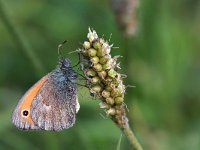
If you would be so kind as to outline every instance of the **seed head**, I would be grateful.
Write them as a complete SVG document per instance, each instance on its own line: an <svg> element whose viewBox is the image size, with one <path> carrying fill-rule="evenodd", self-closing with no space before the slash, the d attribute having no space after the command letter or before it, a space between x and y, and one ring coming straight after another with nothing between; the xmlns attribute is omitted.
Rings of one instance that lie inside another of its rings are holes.
<svg viewBox="0 0 200 150"><path fill-rule="evenodd" d="M82 47L79 51L81 60L81 69L82 69L87 80L86 85L89 89L93 96L97 97L101 100L100 107L101 108L105 109L106 114L111 117L114 122L121 128L125 127L128 123L128 120L126 119L126 115L125 111L124 102L125 87L121 75L117 70L120 68L118 60L119 56L116 56L112 57L111 55L111 51L112 45L108 45L110 44L105 40L103 38L99 38L96 32L97 31L91 30L89 27L89 31L87 35L88 40L84 42Z"/></svg>

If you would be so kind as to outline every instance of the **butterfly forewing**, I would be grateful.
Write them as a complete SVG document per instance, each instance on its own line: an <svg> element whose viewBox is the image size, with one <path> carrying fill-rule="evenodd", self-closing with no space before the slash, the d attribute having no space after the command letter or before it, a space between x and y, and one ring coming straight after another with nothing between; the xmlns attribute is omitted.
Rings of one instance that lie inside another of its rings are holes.
<svg viewBox="0 0 200 150"><path fill-rule="evenodd" d="M63 76L62 72L56 69L49 74L47 80L37 94L32 103L31 109L31 113L33 121L37 124L38 127L44 130L56 130L54 131L60 130L71 127L74 123L75 122L76 106L77 105L76 100L76 85L67 80L65 76Z"/></svg>
<svg viewBox="0 0 200 150"><path fill-rule="evenodd" d="M13 112L12 117L12 121L14 125L18 128L26 130L30 130L30 129L34 130L35 129L39 129L39 128L33 121L30 112L31 105L34 98L38 92L47 80L47 76L44 76L44 77L31 87L24 95L18 103L14 111Z"/></svg>
<svg viewBox="0 0 200 150"><path fill-rule="evenodd" d="M76 86L75 82L77 77L76 74L72 68L69 59L60 59L58 67L40 80L32 87L29 89L19 102L15 109L13 113L12 120L15 126L21 129L28 130L53 130L58 131L73 126L75 119L75 115L78 111L79 107L77 96Z"/></svg>

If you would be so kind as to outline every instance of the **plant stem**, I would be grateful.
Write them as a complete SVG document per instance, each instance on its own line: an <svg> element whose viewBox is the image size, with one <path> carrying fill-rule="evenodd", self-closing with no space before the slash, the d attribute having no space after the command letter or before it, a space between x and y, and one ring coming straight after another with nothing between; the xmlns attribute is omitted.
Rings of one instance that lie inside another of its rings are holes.
<svg viewBox="0 0 200 150"><path fill-rule="evenodd" d="M140 144L134 134L130 127L129 126L123 129L122 130L125 135L129 141L132 146L134 150L143 150L142 146Z"/></svg>
<svg viewBox="0 0 200 150"><path fill-rule="evenodd" d="M129 120L126 113L125 106L122 105L120 109L121 112L119 113L121 113L120 118L118 115L114 115L113 114L112 119L116 124L122 131L129 141L131 145L134 150L143 150L143 149L136 137L133 131L130 127L129 122Z"/></svg>

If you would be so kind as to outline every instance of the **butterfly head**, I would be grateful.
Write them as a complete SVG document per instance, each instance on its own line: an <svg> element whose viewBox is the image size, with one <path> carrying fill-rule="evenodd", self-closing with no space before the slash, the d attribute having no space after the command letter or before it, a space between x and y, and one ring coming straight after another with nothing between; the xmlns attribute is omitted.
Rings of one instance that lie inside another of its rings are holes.
<svg viewBox="0 0 200 150"><path fill-rule="evenodd" d="M73 69L71 65L71 63L69 59L67 58L61 58L59 62L59 67L60 69L63 73L70 81L74 83L75 82L77 78L77 74Z"/></svg>

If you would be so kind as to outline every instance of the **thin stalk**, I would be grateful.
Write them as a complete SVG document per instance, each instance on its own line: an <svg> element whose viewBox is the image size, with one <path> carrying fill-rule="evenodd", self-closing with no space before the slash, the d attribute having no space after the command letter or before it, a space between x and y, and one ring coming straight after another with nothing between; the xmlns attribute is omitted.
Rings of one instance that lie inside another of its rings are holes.
<svg viewBox="0 0 200 150"><path fill-rule="evenodd" d="M135 136L135 135L131 128L129 127L125 127L127 128L122 129L122 131L129 141L134 150L143 150L143 149L139 142Z"/></svg>

